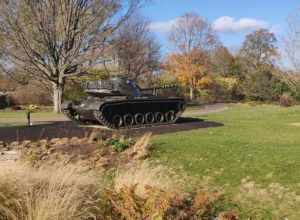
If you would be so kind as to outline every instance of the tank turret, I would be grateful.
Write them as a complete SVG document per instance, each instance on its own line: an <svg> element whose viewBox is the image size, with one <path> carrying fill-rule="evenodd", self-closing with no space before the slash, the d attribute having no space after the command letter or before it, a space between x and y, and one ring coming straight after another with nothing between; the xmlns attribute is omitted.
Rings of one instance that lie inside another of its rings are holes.
<svg viewBox="0 0 300 220"><path fill-rule="evenodd" d="M160 97L155 95L157 90L162 88L153 88L141 89L134 81L124 77L115 77L108 80L89 81L83 84L85 92L89 95L85 99L78 102L72 102L68 101L63 103L63 111L71 120L83 123L96 123L113 129L139 127L153 125L173 123L178 119L185 109L186 104L184 98L174 97ZM152 94L148 94L150 90Z"/></svg>
<svg viewBox="0 0 300 220"><path fill-rule="evenodd" d="M125 77L114 77L114 78L107 80L90 81L86 82L83 86L86 92L91 95L94 96L121 96L136 97L140 97L141 95L141 90L135 82Z"/></svg>

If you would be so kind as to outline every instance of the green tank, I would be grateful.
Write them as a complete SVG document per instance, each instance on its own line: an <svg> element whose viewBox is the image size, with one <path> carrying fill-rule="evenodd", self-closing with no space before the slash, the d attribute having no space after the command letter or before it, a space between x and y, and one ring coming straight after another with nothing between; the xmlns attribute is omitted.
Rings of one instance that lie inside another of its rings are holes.
<svg viewBox="0 0 300 220"><path fill-rule="evenodd" d="M186 102L183 98L175 97L161 97L157 96L157 91L165 88L156 88L142 89L133 81L125 77L116 77L109 80L90 81L84 84L84 88L88 96L80 101L77 102L67 101L62 104L62 109L65 115L72 120L81 123L99 124L114 129L140 127L165 124L175 123L184 111L186 106Z"/></svg>

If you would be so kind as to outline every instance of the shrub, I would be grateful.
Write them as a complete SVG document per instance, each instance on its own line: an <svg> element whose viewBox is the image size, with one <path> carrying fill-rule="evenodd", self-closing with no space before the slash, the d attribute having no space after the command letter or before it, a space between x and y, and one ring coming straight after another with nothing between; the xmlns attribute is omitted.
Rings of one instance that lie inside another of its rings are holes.
<svg viewBox="0 0 300 220"><path fill-rule="evenodd" d="M211 90L198 90L199 94L198 102L194 104L199 105L199 103L203 104L203 103L207 104L205 103L215 103L216 101L216 97L212 92Z"/></svg>
<svg viewBox="0 0 300 220"><path fill-rule="evenodd" d="M65 89L67 90L65 90L63 95L65 100L69 100L76 101L81 99L82 98L86 97L87 95L84 91L80 86L76 84L73 84L67 88Z"/></svg>
<svg viewBox="0 0 300 220"><path fill-rule="evenodd" d="M127 149L128 147L129 149L129 144L125 142L127 141L120 139L113 139L109 141L111 142L110 143L114 151L115 150L117 152L121 152Z"/></svg>
<svg viewBox="0 0 300 220"><path fill-rule="evenodd" d="M241 87L246 99L252 101L278 101L280 98L281 94L291 91L290 87L284 81L281 77L273 73L272 70L265 70L263 71L259 71L251 73L249 73L245 79L241 80L240 81Z"/></svg>
<svg viewBox="0 0 300 220"><path fill-rule="evenodd" d="M118 191L108 191L107 196L109 203L108 207L112 210L108 213L113 213L112 219L126 219L130 220L151 219L179 220L202 219L238 220L238 216L234 210L234 204L229 201L226 201L222 195L203 191L193 194L177 194L151 187L146 187L146 196L141 197L135 193L135 186L131 187L125 187ZM224 204L228 204L225 207Z"/></svg>
<svg viewBox="0 0 300 220"><path fill-rule="evenodd" d="M27 85L23 86L18 86L15 90L14 92L9 93L9 97L11 102L11 105L26 105L30 104L41 105L51 105L52 103L52 99L51 92L49 91L39 83L37 82L32 82Z"/></svg>
<svg viewBox="0 0 300 220"><path fill-rule="evenodd" d="M293 105L295 101L293 97L288 93L284 93L284 94L280 96L280 98L279 102L281 106L285 107L289 107Z"/></svg>
<svg viewBox="0 0 300 220"><path fill-rule="evenodd" d="M2 94L0 91L0 109L2 109L8 107L9 107L9 99L7 95L6 94Z"/></svg>

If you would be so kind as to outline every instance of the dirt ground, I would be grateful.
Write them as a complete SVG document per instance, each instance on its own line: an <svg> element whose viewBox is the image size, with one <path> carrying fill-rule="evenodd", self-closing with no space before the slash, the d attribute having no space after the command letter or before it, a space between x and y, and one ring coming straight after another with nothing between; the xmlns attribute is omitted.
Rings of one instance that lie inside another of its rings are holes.
<svg viewBox="0 0 300 220"><path fill-rule="evenodd" d="M115 132L115 131L104 129L99 126L79 126L63 117L61 117L60 120L55 120L49 124L49 122L45 123L37 122L34 126L30 127L23 126L5 127L0 128L0 141L8 142L30 140L47 139L67 137L84 137L88 135L93 131L96 130L104 134ZM143 134L147 132L151 132L155 135L156 134L160 134L173 132L184 131L202 128L214 127L223 126L223 124L215 122L207 121L202 120L196 117L207 114L212 113L218 112L226 110L229 106L228 104L215 104L199 107L192 107L187 110L183 115L183 117L178 120L176 124L156 126L133 129L128 130L124 129L116 131L123 134L129 134L135 136Z"/></svg>

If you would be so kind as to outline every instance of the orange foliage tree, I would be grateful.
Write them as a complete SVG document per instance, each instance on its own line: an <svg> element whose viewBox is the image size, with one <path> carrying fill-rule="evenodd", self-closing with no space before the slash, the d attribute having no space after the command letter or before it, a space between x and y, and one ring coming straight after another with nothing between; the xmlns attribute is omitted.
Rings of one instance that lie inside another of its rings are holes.
<svg viewBox="0 0 300 220"><path fill-rule="evenodd" d="M209 58L207 54L202 52L198 49L194 49L189 52L183 53L173 53L168 56L166 64L166 68L170 73L175 75L179 82L185 87L189 87L190 99L193 100L194 98L194 91L201 86L206 84L210 81L208 76L209 68Z"/></svg>
<svg viewBox="0 0 300 220"><path fill-rule="evenodd" d="M210 23L205 19L194 13L187 13L180 17L173 26L169 36L170 42L174 45L175 52L169 55L167 62L167 67L168 71L174 74L182 85L189 88L190 94L190 99L194 100L194 92L197 87L202 84L206 84L209 82L208 71L209 55L212 50L219 44L218 39Z"/></svg>

